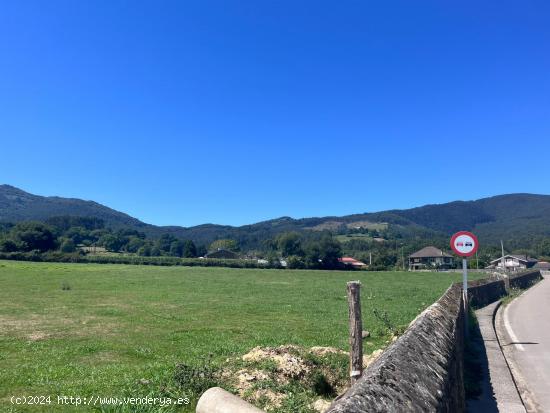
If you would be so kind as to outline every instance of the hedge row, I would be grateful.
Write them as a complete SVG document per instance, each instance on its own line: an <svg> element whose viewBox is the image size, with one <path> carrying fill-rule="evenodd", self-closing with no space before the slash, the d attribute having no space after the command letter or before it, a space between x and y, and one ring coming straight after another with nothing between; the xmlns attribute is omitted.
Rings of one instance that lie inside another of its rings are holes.
<svg viewBox="0 0 550 413"><path fill-rule="evenodd" d="M167 257L116 256L89 256L76 253L72 254L57 252L48 252L44 253L32 252L16 252L6 253L0 252L0 259L9 260L45 262L91 263L108 264L158 265L159 266L199 266L208 267L212 266L238 268L269 268L269 266L260 264L253 260L241 260L207 259L189 258Z"/></svg>

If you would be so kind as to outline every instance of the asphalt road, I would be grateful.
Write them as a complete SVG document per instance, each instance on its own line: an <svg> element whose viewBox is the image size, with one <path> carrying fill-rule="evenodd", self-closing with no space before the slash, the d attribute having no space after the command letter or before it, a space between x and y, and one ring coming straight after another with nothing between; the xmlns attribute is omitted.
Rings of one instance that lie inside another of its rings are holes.
<svg viewBox="0 0 550 413"><path fill-rule="evenodd" d="M547 277L521 295L504 308L501 327L505 330L506 339L500 341L512 369L514 376L526 405L528 411L543 412L550 412L550 277Z"/></svg>

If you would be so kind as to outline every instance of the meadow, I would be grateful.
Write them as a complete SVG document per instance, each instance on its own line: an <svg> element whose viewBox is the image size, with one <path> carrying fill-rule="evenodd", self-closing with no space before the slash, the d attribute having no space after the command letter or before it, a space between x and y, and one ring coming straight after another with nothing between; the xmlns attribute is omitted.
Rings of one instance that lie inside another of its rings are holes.
<svg viewBox="0 0 550 413"><path fill-rule="evenodd" d="M367 353L386 345L393 328L404 328L414 317L438 298L452 282L460 281L459 273L362 272L215 268L209 267L159 267L105 264L71 264L0 261L0 410L8 412L93 411L89 407L49 406L13 406L10 401L11 396L33 395L116 396L178 395L186 393L173 384L174 366L179 363L200 367L209 359L214 366L222 366L229 358L241 356L257 346L276 346L290 344L307 347L326 346L347 349L347 320L346 281L359 279L362 283L362 306L364 326L372 335L364 342ZM138 411L116 407L95 409L95 411ZM175 411L192 411L192 404ZM154 411L151 407L139 411Z"/></svg>

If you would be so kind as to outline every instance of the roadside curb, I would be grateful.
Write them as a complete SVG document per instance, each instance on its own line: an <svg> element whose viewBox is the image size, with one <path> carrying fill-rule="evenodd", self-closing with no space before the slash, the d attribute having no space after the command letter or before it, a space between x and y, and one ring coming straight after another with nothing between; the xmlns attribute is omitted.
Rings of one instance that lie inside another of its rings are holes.
<svg viewBox="0 0 550 413"><path fill-rule="evenodd" d="M510 371L519 395L524 405L526 412L536 412L540 410L534 396L528 388L522 375L519 367L512 354L515 348L509 344L514 343L514 341L509 334L505 324L505 312L508 306L512 304L515 300L528 291L528 289L523 291L519 296L514 298L508 305L499 306L499 311L495 313L494 327L497 339L500 347Z"/></svg>
<svg viewBox="0 0 550 413"><path fill-rule="evenodd" d="M526 409L522 400L511 371L501 347L495 326L495 321L501 307L501 300L475 311L479 327L486 353L488 366L484 380L484 393L492 392L492 394L484 394L482 398L489 399L494 398L499 412L512 413L525 413ZM470 403L472 408L471 411L484 411L483 400L478 402L474 401Z"/></svg>

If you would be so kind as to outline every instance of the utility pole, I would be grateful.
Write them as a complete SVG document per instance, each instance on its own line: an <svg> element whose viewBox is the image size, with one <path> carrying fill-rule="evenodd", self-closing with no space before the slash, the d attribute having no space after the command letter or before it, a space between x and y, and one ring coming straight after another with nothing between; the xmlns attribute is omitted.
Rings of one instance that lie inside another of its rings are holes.
<svg viewBox="0 0 550 413"><path fill-rule="evenodd" d="M403 271L405 271L405 267L404 254L404 248L403 245L401 249L402 261L402 265Z"/></svg>
<svg viewBox="0 0 550 413"><path fill-rule="evenodd" d="M506 292L509 293L510 289L510 285L508 276L506 270L505 259L503 243L503 240L501 240L501 252L502 254L501 263L503 271L503 277L505 285Z"/></svg>
<svg viewBox="0 0 550 413"><path fill-rule="evenodd" d="M371 267L372 263L372 252L369 252L369 264Z"/></svg>
<svg viewBox="0 0 550 413"><path fill-rule="evenodd" d="M501 250L502 254L501 263L503 272L506 273L505 258L504 253L503 240L501 240Z"/></svg>

